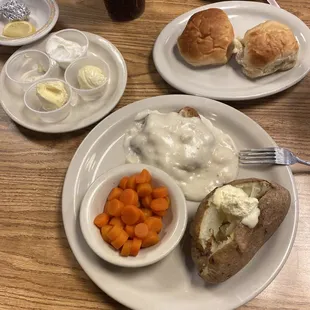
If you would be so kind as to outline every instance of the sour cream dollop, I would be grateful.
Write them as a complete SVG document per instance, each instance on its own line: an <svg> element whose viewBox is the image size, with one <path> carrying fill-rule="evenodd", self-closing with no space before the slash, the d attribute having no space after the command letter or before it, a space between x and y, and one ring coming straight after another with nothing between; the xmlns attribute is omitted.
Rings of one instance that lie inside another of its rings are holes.
<svg viewBox="0 0 310 310"><path fill-rule="evenodd" d="M79 44L75 42L68 40L62 38L56 35L52 35L48 41L47 42L46 47L46 51L49 56L56 61L61 63L62 62L71 62L78 58L82 57L85 53L86 49L86 46L82 46Z"/></svg>
<svg viewBox="0 0 310 310"><path fill-rule="evenodd" d="M238 160L237 151L233 141L230 136L214 126L210 121L202 117L185 118L175 112L167 113L163 113L148 110L138 114L132 127L126 132L124 142L124 148L127 162L132 163L143 163L155 166L163 170L173 177L183 191L188 200L200 201L211 191L216 187L220 186L235 179L238 173Z"/></svg>

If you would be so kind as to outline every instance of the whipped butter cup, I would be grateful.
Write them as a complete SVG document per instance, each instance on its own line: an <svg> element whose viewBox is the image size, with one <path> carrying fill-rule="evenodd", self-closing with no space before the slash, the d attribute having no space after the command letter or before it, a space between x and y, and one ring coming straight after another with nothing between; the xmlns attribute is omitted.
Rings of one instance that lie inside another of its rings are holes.
<svg viewBox="0 0 310 310"><path fill-rule="evenodd" d="M26 92L24 96L24 101L25 105L32 114L40 119L46 123L55 123L61 121L66 118L69 114L71 110L73 97L72 90L68 84L64 81L60 79L54 78L49 78L47 79L41 80L34 83ZM47 111L44 107L44 99L40 98L37 94L37 86L39 83L54 82L59 81L63 83L65 87L66 91L68 95L68 98L64 105L54 110Z"/></svg>
<svg viewBox="0 0 310 310"><path fill-rule="evenodd" d="M5 71L7 76L9 80L17 85L20 92L25 91L35 82L45 79L51 76L53 68L57 65L46 53L38 50L28 50L26 51L22 51L11 56L7 62L5 66Z"/></svg>
<svg viewBox="0 0 310 310"><path fill-rule="evenodd" d="M54 60L58 63L61 68L65 69L73 62L77 59L84 57L88 54L87 53L89 45L89 41L86 35L81 31L74 29L66 29L62 30L52 34L49 38L45 46L46 53ZM70 41L79 44L81 47L81 52L79 56L75 58L69 59L60 59L60 57L56 57L56 55L53 56L53 53L50 52L48 48L50 40L53 39L54 36L56 36L68 41Z"/></svg>
<svg viewBox="0 0 310 310"><path fill-rule="evenodd" d="M76 93L85 101L93 101L103 96L107 85L109 82L109 67L105 61L100 58L94 55L81 58L72 63L66 70L64 76L67 83L71 86L75 93ZM79 70L86 66L94 66L100 68L103 72L106 78L104 82L99 86L95 88L91 89L81 89L79 84L78 79Z"/></svg>

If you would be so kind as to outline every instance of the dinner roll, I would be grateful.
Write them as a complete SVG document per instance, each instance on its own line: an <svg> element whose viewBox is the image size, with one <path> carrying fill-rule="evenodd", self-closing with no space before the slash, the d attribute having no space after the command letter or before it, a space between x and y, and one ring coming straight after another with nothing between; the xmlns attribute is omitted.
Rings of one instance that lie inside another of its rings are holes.
<svg viewBox="0 0 310 310"><path fill-rule="evenodd" d="M247 31L244 37L241 41L242 45L241 49L237 52L236 59L239 64L243 66L243 73L251 78L256 78L271 74L277 71L281 71L290 69L294 67L297 60L299 45L293 33L289 27L276 21L267 21Z"/></svg>
<svg viewBox="0 0 310 310"><path fill-rule="evenodd" d="M194 66L214 65L218 65L227 63L231 56L233 48L234 33L233 28L226 13L222 10L215 8L205 10L195 13L189 20L183 32L179 38L177 43L180 53L185 60L185 61Z"/></svg>

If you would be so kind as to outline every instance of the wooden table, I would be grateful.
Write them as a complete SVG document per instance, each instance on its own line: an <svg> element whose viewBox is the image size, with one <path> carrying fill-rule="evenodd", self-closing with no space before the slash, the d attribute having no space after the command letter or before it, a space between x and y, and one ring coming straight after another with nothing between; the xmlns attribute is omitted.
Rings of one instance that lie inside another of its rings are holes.
<svg viewBox="0 0 310 310"><path fill-rule="evenodd" d="M84 310L97 309L123 309L125 308L107 296L96 287L80 267L70 249L64 231L61 214L61 192L65 174L71 159L79 144L94 126L70 134L54 135L41 134L27 130L14 123L0 107L0 193L0 310L18 309L73 310L80 308ZM212 1L186 0L148 0L145 14L139 19L129 23L113 23L108 17L102 0L58 0L60 8L60 17L55 30L72 27L101 35L117 46L125 58L128 68L128 82L126 90L117 108L124 106L142 98L178 92L163 81L155 69L151 52L156 38L165 25L180 14ZM300 218L297 236L293 250L284 268L268 288L256 298L239 309L310 309L310 169L303 167L293 167L300 200ZM257 122L274 138L277 143L292 150L302 157L310 159L310 76L308 75L302 82L286 91L268 98L242 103L229 103L248 115ZM306 0L278 0L279 4L285 9L295 14L310 27L310 2ZM0 47L0 67L16 49Z"/></svg>

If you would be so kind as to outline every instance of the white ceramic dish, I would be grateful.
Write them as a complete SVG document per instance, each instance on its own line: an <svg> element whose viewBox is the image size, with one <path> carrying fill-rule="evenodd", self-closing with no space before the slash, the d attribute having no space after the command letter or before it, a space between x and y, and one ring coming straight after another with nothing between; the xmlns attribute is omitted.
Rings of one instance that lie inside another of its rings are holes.
<svg viewBox="0 0 310 310"><path fill-rule="evenodd" d="M30 10L31 12L29 20L36 28L36 33L28 37L24 38L10 38L2 36L3 29L5 25L8 21L4 20L4 18L0 17L0 45L13 46L20 46L32 43L47 35L51 31L55 25L58 19L59 15L59 8L55 0L22 0ZM6 0L0 0L0 6L8 1Z"/></svg>
<svg viewBox="0 0 310 310"><path fill-rule="evenodd" d="M246 1L228 1L215 3L203 6L188 12L180 16L167 25L161 32L156 41L153 52L153 56L156 67L161 76L171 85L183 92L190 94L223 100L245 100L263 97L280 92L299 82L308 72L310 68L310 30L302 21L292 14L281 9L266 4ZM195 13L199 11L214 7L222 9L227 13L234 28L235 36L243 37L245 32L256 25L270 19L278 21L288 25L293 31L300 45L300 50L297 65L289 71L281 72L255 80L251 80L245 77L241 71L240 67L236 62L233 56L229 63L223 66L194 68L186 63L180 55L176 45L177 39L184 29L189 18Z"/></svg>
<svg viewBox="0 0 310 310"><path fill-rule="evenodd" d="M101 175L89 188L81 204L80 217L80 224L84 237L89 245L96 254L108 262L112 264L124 267L143 267L154 263L164 258L177 246L184 234L187 223L187 208L185 198L181 190L172 178L168 174L157 168L141 164L125 164L112 169ZM120 179L125 175L132 175L146 169L151 173L154 186L166 186L169 191L169 196L171 200L171 206L163 220L164 224L163 229L160 234L160 242L154 246L145 249L141 249L137 257L123 257L103 240L101 236L100 231L93 223L95 217L103 211L103 206L112 188L118 186Z"/></svg>
<svg viewBox="0 0 310 310"><path fill-rule="evenodd" d="M231 310L247 302L261 292L276 276L283 266L291 250L296 233L298 216L298 204L295 184L290 168L281 166L263 167L247 167L240 169L239 178L256 177L274 181L286 187L291 192L292 200L290 209L284 221L278 230L256 255L252 261L236 275L224 283L215 286L205 285L198 275L190 256L189 237L187 231L179 246L165 258L156 264L146 267L135 269L126 269L110 265L102 260L89 248L82 235L78 218L79 210L82 199L91 183L103 173L108 170L124 163L125 157L122 146L124 133L134 120L136 114L146 109L157 109L164 112L177 111L186 106L191 106L195 108L203 115L211 120L215 126L230 134L239 149L263 147L276 145L271 137L255 122L240 112L224 104L205 98L182 95L171 95L145 99L121 109L109 116L93 129L81 144L73 158L67 172L63 189L62 206L63 221L67 237L74 254L81 266L93 281L105 292L128 307L139 310L202 309ZM189 222L199 204L187 202Z"/></svg>
<svg viewBox="0 0 310 310"><path fill-rule="evenodd" d="M94 55L100 57L106 64L109 69L109 79L106 85L104 95L95 101L87 103L79 101L67 118L60 122L52 124L43 123L40 119L34 117L27 112L23 100L23 95L16 92L16 85L10 82L5 73L5 67L0 76L0 101L3 108L8 115L17 123L25 127L36 131L48 133L59 133L73 131L90 125L96 122L108 114L117 104L124 92L127 81L127 71L126 64L121 54L113 44L101 37L97 35L85 32L89 42L89 48L88 55ZM34 49L45 51L45 45L48 38L30 45L21 50ZM57 67L54 71L52 77L64 79L64 71Z"/></svg>

